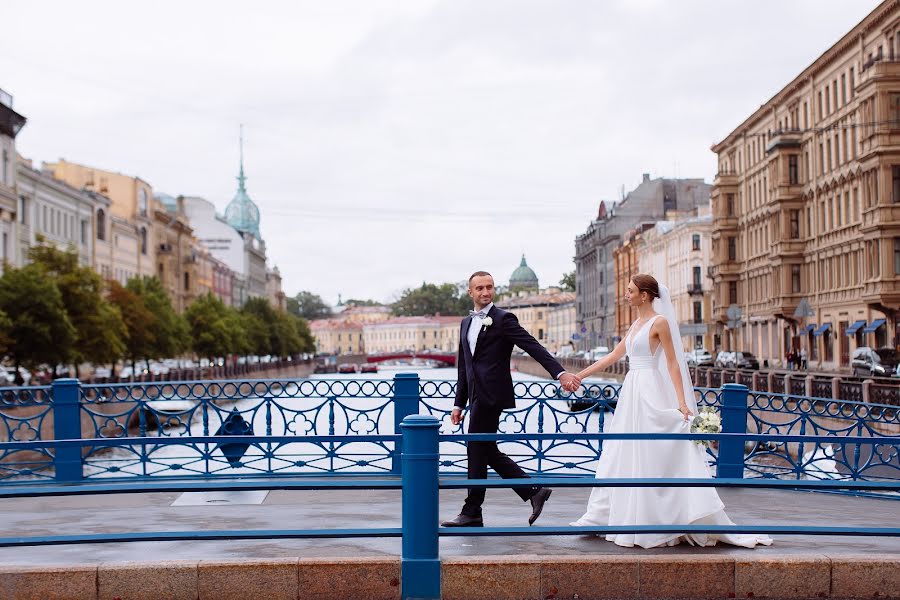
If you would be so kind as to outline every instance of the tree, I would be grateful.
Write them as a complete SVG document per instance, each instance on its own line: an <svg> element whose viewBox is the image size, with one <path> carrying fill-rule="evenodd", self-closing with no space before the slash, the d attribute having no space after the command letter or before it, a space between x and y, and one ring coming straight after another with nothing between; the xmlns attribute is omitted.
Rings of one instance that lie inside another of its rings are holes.
<svg viewBox="0 0 900 600"><path fill-rule="evenodd" d="M18 369L21 365L32 370L40 364L56 365L68 360L77 334L66 313L59 288L39 264L30 264L22 268L7 266L0 280L0 309L9 319L8 335L9 339L8 353L14 364L19 380Z"/></svg>
<svg viewBox="0 0 900 600"><path fill-rule="evenodd" d="M257 343L256 354L261 355L280 355L283 343L277 325L277 317L275 309L271 306L266 298L258 297L251 297L245 303L241 310L244 314L253 316L258 319L257 324L261 333L254 337ZM266 337L262 336L263 331Z"/></svg>
<svg viewBox="0 0 900 600"><path fill-rule="evenodd" d="M344 305L351 306L381 306L381 303L374 300L368 299L364 300L356 299L351 299L344 301Z"/></svg>
<svg viewBox="0 0 900 600"><path fill-rule="evenodd" d="M243 329L233 312L229 310L219 298L210 293L195 300L188 308L185 313L185 320L189 329L192 350L199 356L208 358L212 361L218 357L223 357L239 349L242 344Z"/></svg>
<svg viewBox="0 0 900 600"><path fill-rule="evenodd" d="M575 291L576 289L575 270L564 274L559 283L561 287L565 291Z"/></svg>
<svg viewBox="0 0 900 600"><path fill-rule="evenodd" d="M448 283L438 286L434 284L424 283L420 288L412 289L406 289L392 307L393 314L399 316L419 316L439 314L446 315L465 315L471 306L471 301L468 296L460 293L457 285Z"/></svg>
<svg viewBox="0 0 900 600"><path fill-rule="evenodd" d="M153 342L148 349L148 353L142 357L146 360L152 358L171 358L179 355L189 348L191 343L186 322L174 309L164 287L158 278L145 276L132 278L126 283L126 288L141 296L147 309L154 315L154 331Z"/></svg>
<svg viewBox="0 0 900 600"><path fill-rule="evenodd" d="M311 332L308 322L304 319L299 317L294 317L294 323L301 341L301 345L300 352L313 353L316 351L315 339Z"/></svg>
<svg viewBox="0 0 900 600"><path fill-rule="evenodd" d="M108 284L108 298L111 304L117 308L125 325L127 336L125 342L125 354L131 363L133 371L135 369L137 360L142 359L151 355L156 344L156 316L147 308L143 296L123 286L116 281L110 280Z"/></svg>
<svg viewBox="0 0 900 600"><path fill-rule="evenodd" d="M75 338L69 359L76 365L86 361L95 364L114 363L124 355L127 332L120 311L103 297L104 284L100 276L89 267L79 265L78 255L74 250L62 251L47 245L38 245L29 249L29 259L44 270L59 288L66 312L75 330Z"/></svg>
<svg viewBox="0 0 900 600"><path fill-rule="evenodd" d="M331 308L326 304L320 296L307 291L301 291L293 298L287 298L287 309L290 313L304 318L310 320L328 318L332 316Z"/></svg>

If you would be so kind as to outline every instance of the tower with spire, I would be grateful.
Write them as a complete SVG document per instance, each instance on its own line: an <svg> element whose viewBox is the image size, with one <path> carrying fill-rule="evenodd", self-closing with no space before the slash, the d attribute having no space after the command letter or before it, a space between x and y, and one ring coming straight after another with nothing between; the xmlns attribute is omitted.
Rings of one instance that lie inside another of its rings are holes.
<svg viewBox="0 0 900 600"><path fill-rule="evenodd" d="M238 179L238 189L234 197L225 209L225 220L239 232L249 234L258 240L262 239L259 228L260 216L258 207L251 199L247 193L245 185L246 178L244 174L243 163L243 125L240 129L240 165Z"/></svg>

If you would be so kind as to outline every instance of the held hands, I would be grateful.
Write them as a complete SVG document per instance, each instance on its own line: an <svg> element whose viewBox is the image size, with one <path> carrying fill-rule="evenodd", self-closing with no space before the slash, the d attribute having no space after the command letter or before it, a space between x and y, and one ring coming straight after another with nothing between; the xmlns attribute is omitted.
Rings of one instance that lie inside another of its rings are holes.
<svg viewBox="0 0 900 600"><path fill-rule="evenodd" d="M573 392L577 390L581 385L581 379L577 376L571 373L565 372L560 375L559 380L561 385L565 390L569 392Z"/></svg>

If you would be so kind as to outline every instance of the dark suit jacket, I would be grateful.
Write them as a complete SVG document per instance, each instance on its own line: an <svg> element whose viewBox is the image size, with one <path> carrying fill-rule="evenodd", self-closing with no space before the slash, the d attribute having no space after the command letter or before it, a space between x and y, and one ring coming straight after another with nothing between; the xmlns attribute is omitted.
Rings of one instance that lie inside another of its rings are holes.
<svg viewBox="0 0 900 600"><path fill-rule="evenodd" d="M473 399L500 409L515 408L515 402L510 367L510 360L513 346L518 346L541 364L552 377L557 378L565 369L550 355L548 351L521 326L514 314L493 306L487 315L494 321L490 326L481 328L473 357L468 342L468 332L472 317L466 317L461 324L458 360L458 379L455 406L464 409L467 402Z"/></svg>

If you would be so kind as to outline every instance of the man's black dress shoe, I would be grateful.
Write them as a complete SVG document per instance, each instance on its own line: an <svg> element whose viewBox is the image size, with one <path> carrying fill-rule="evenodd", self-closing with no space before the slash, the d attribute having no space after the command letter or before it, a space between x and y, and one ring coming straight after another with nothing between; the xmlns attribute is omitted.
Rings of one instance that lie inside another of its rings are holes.
<svg viewBox="0 0 900 600"><path fill-rule="evenodd" d="M463 514L460 514L452 520L445 521L441 523L441 526L446 527L483 527L483 520L481 516L476 517Z"/></svg>
<svg viewBox="0 0 900 600"><path fill-rule="evenodd" d="M529 525L532 525L540 515L543 509L545 503L552 493L552 489L548 488L542 488L530 499L533 511L528 521Z"/></svg>

